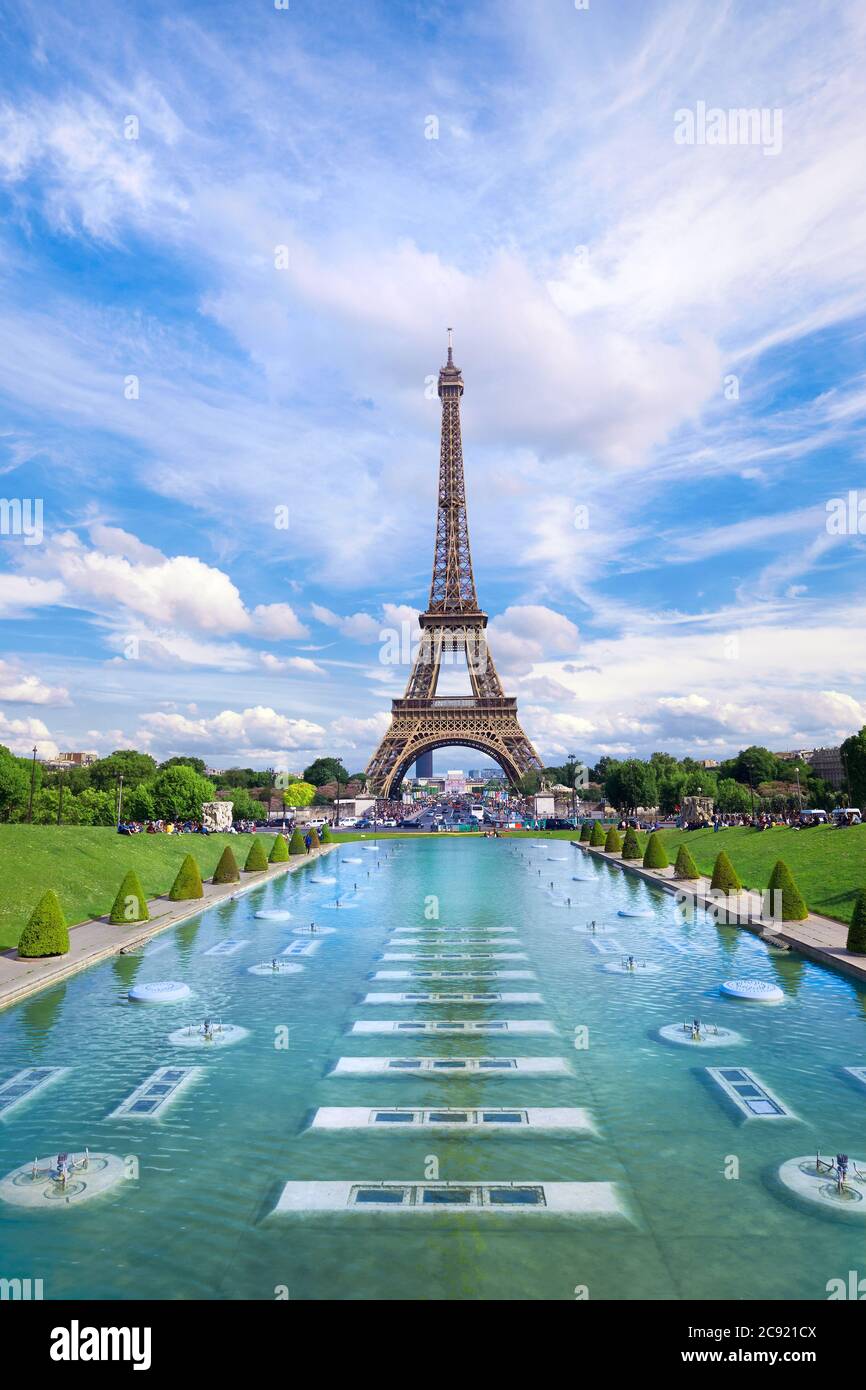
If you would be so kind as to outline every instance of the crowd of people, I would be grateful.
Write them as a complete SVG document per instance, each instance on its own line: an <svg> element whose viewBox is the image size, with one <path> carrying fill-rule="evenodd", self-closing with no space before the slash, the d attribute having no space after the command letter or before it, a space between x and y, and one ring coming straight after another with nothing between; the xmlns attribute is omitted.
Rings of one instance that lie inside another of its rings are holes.
<svg viewBox="0 0 866 1390"><path fill-rule="evenodd" d="M118 833L124 835L147 834L200 834L207 835L211 832L198 820L173 821L160 819L142 822L132 821L121 821L118 825Z"/></svg>

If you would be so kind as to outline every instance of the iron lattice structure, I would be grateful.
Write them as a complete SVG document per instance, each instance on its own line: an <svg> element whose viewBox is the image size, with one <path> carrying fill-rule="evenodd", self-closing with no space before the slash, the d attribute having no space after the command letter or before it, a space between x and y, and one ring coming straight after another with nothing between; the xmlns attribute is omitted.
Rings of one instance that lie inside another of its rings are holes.
<svg viewBox="0 0 866 1390"><path fill-rule="evenodd" d="M513 786L527 772L543 770L541 760L518 722L516 698L505 696L486 639L487 616L478 605L470 551L459 404L464 388L462 374L453 361L452 335L449 328L447 364L439 371L438 388L442 411L436 538L429 606L420 616L421 638L403 699L393 699L391 725L367 768L368 788L382 797L395 795L409 767L424 753L454 744L471 747L489 755L502 769ZM436 697L442 659L451 660L464 653L472 690L471 696Z"/></svg>

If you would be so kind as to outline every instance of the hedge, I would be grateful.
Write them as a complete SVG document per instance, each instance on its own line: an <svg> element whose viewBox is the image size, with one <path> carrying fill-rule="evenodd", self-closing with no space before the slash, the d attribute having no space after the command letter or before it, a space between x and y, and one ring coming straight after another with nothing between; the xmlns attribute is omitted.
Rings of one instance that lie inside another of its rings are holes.
<svg viewBox="0 0 866 1390"><path fill-rule="evenodd" d="M244 866L244 872L261 872L266 870L268 866L268 861L261 840L257 837L255 837L250 847Z"/></svg>
<svg viewBox="0 0 866 1390"><path fill-rule="evenodd" d="M326 823L322 829L319 839L321 844L331 843L334 840L329 827Z"/></svg>
<svg viewBox="0 0 866 1390"><path fill-rule="evenodd" d="M187 854L183 861L168 895L171 901L183 901L203 898L203 886L199 866L191 854Z"/></svg>
<svg viewBox="0 0 866 1390"><path fill-rule="evenodd" d="M808 916L808 910L789 868L783 860L778 860L773 870L768 885L770 892L770 910L774 913L776 900L773 895L777 892L781 892L781 902L782 906L781 921L802 921Z"/></svg>
<svg viewBox="0 0 866 1390"><path fill-rule="evenodd" d="M649 837L643 857L643 867L652 870L659 870L669 867L669 859L663 842L658 832L653 832Z"/></svg>
<svg viewBox="0 0 866 1390"><path fill-rule="evenodd" d="M738 893L742 888L741 882L726 852L721 850L715 861L711 883L711 889L725 894Z"/></svg>
<svg viewBox="0 0 866 1390"><path fill-rule="evenodd" d="M626 832L623 842L621 854L623 860L629 859L632 860L642 858L642 853L638 837L634 829L630 827Z"/></svg>
<svg viewBox="0 0 866 1390"><path fill-rule="evenodd" d="M593 825L592 830L591 837L589 842L591 846L601 848L604 846L606 837L604 829L600 821L596 821Z"/></svg>
<svg viewBox="0 0 866 1390"><path fill-rule="evenodd" d="M289 854L293 855L306 854L306 847L304 838L299 829L293 830L289 846Z"/></svg>
<svg viewBox="0 0 866 1390"><path fill-rule="evenodd" d="M277 833L271 848L268 858L270 864L286 862L289 858L289 853L287 841L281 833Z"/></svg>
<svg viewBox="0 0 866 1390"><path fill-rule="evenodd" d="M109 915L109 921L113 924L121 925L149 920L150 916L145 895L135 869L130 869L123 878Z"/></svg>
<svg viewBox="0 0 866 1390"><path fill-rule="evenodd" d="M860 890L856 899L847 938L847 949L851 952L857 954L866 954L866 888Z"/></svg>
<svg viewBox="0 0 866 1390"><path fill-rule="evenodd" d="M680 845L675 863L674 878L688 880L696 880L701 876L688 847L684 843Z"/></svg>
<svg viewBox="0 0 866 1390"><path fill-rule="evenodd" d="M604 849L606 853L620 853L622 846L622 842L618 831L616 827L611 826L607 833L604 844Z"/></svg>
<svg viewBox="0 0 866 1390"><path fill-rule="evenodd" d="M63 955L69 952L69 933L59 900L54 890L49 889L43 895L31 915L21 934L18 945L18 956L29 958Z"/></svg>
<svg viewBox="0 0 866 1390"><path fill-rule="evenodd" d="M592 827L588 821L584 821L582 824L579 839L580 842L585 843L589 841L592 833Z"/></svg>
<svg viewBox="0 0 866 1390"><path fill-rule="evenodd" d="M308 831L310 838L310 847L311 851L320 848L320 841L316 828L310 827Z"/></svg>
<svg viewBox="0 0 866 1390"><path fill-rule="evenodd" d="M213 884L225 884L238 882L240 878L240 873L231 845L226 845L214 872L212 880Z"/></svg>

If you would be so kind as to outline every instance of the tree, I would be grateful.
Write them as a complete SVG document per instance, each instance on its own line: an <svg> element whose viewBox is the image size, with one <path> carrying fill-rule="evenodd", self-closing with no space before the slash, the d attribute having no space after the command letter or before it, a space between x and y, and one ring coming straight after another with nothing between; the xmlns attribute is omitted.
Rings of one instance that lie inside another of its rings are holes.
<svg viewBox="0 0 866 1390"><path fill-rule="evenodd" d="M698 869L687 845L683 843L679 848L674 868L674 875L675 879L692 880L697 880L700 876Z"/></svg>
<svg viewBox="0 0 866 1390"><path fill-rule="evenodd" d="M25 760L18 758L4 745L0 745L0 812L4 820L12 819L14 812L25 810L29 794L30 776Z"/></svg>
<svg viewBox="0 0 866 1390"><path fill-rule="evenodd" d="M623 860L631 860L642 858L642 852L638 836L633 828L629 828L625 834L622 847L621 856Z"/></svg>
<svg viewBox="0 0 866 1390"><path fill-rule="evenodd" d="M716 808L721 812L727 814L745 814L749 812L751 807L751 800L748 787L732 778L723 778L718 781L716 801Z"/></svg>
<svg viewBox="0 0 866 1390"><path fill-rule="evenodd" d="M808 916L808 910L787 864L781 859L776 862L769 883L771 910L775 913L776 898L774 896L777 892L781 894L781 921L802 921Z"/></svg>
<svg viewBox="0 0 866 1390"><path fill-rule="evenodd" d="M311 826L308 831L308 834L310 838L310 851L320 848L320 841L316 829Z"/></svg>
<svg viewBox="0 0 866 1390"><path fill-rule="evenodd" d="M116 824L116 799L113 791L100 791L89 786L75 798L77 824L97 826L110 826ZM66 808L66 798L64 798L64 812Z"/></svg>
<svg viewBox="0 0 866 1390"><path fill-rule="evenodd" d="M866 888L860 890L855 901L852 917L847 936L847 950L855 954L866 954Z"/></svg>
<svg viewBox="0 0 866 1390"><path fill-rule="evenodd" d="M283 792L282 797L285 807L302 808L311 805L316 794L316 784L305 780L292 782Z"/></svg>
<svg viewBox="0 0 866 1390"><path fill-rule="evenodd" d="M109 914L110 924L122 925L149 920L150 916L145 895L135 869L130 869L123 879Z"/></svg>
<svg viewBox="0 0 866 1390"><path fill-rule="evenodd" d="M142 783L130 791L128 795L124 792L122 808L122 819L140 822L149 821L155 819L155 812L152 792L150 786L146 783Z"/></svg>
<svg viewBox="0 0 866 1390"><path fill-rule="evenodd" d="M161 771L171 767L180 766L187 766L193 768L202 778L206 773L206 765L203 759L187 756L176 756L166 760L159 764L159 770Z"/></svg>
<svg viewBox="0 0 866 1390"><path fill-rule="evenodd" d="M20 936L18 946L18 953L20 957L33 958L67 954L69 950L69 936L67 926L59 900L54 890L49 889L42 896Z"/></svg>
<svg viewBox="0 0 866 1390"><path fill-rule="evenodd" d="M589 770L589 776L591 781L604 786L609 772L618 765L618 760L606 755L601 757L596 765Z"/></svg>
<svg viewBox="0 0 866 1390"><path fill-rule="evenodd" d="M215 884L224 884L238 882L240 877L237 863L231 846L226 845L215 870L212 881Z"/></svg>
<svg viewBox="0 0 866 1390"><path fill-rule="evenodd" d="M327 822L322 828L319 838L321 844L333 843L333 836Z"/></svg>
<svg viewBox="0 0 866 1390"><path fill-rule="evenodd" d="M605 791L608 798L621 812L628 813L636 811L638 807L655 807L658 800L658 788L654 769L647 764L637 759L631 759L618 764L608 772L605 781Z"/></svg>
<svg viewBox="0 0 866 1390"><path fill-rule="evenodd" d="M711 889L726 894L737 893L741 890L742 885L729 857L725 851L721 851L716 858L711 883Z"/></svg>
<svg viewBox="0 0 866 1390"><path fill-rule="evenodd" d="M261 872L266 870L268 866L268 862L262 842L258 837L254 837L247 856L244 866L244 872Z"/></svg>
<svg viewBox="0 0 866 1390"><path fill-rule="evenodd" d="M150 755L129 749L115 751L108 756L97 761L90 769L90 785L97 790L104 791L113 790L121 774L124 780L124 793L129 789L152 777L157 768L156 762Z"/></svg>
<svg viewBox="0 0 866 1390"><path fill-rule="evenodd" d="M245 787L234 788L228 798L232 805L233 820L256 820L262 817L264 810L263 803L252 796Z"/></svg>
<svg viewBox="0 0 866 1390"><path fill-rule="evenodd" d="M643 867L653 870L659 870L669 867L669 860L664 843L657 832L653 832L649 837L643 857Z"/></svg>
<svg viewBox="0 0 866 1390"><path fill-rule="evenodd" d="M184 858L168 896L171 901L183 901L203 898L203 886L199 866L191 854L187 854Z"/></svg>
<svg viewBox="0 0 866 1390"><path fill-rule="evenodd" d="M348 782L349 776L340 759L331 757L320 757L304 769L304 781L318 787L325 785L328 781L338 780L344 784Z"/></svg>
<svg viewBox="0 0 866 1390"><path fill-rule="evenodd" d="M521 775L518 779L518 789L521 795L525 797L531 797L537 795L541 784L541 778L537 771L531 770Z"/></svg>
<svg viewBox="0 0 866 1390"><path fill-rule="evenodd" d="M605 852L613 854L621 852L622 844L619 833L616 827L611 826L608 831L605 839L604 846Z"/></svg>
<svg viewBox="0 0 866 1390"><path fill-rule="evenodd" d="M306 853L306 846L304 837L299 829L295 828L292 833L289 845L289 851L290 855L302 855Z"/></svg>
<svg viewBox="0 0 866 1390"><path fill-rule="evenodd" d="M158 772L149 785L156 815L160 819L201 820L203 802L214 800L215 790L212 782L202 777L193 769L184 765L176 765Z"/></svg>
<svg viewBox="0 0 866 1390"><path fill-rule="evenodd" d="M272 844L268 859L271 864L284 862L289 859L289 851L287 842L283 834L277 833Z"/></svg>
<svg viewBox="0 0 866 1390"><path fill-rule="evenodd" d="M591 847L602 848L605 844L606 836L601 821L598 820L593 824L590 842Z"/></svg>
<svg viewBox="0 0 866 1390"><path fill-rule="evenodd" d="M866 809L866 725L858 733L843 741L840 749L850 805Z"/></svg>
<svg viewBox="0 0 866 1390"><path fill-rule="evenodd" d="M589 821L584 821L581 827L579 840L582 844L590 841L592 832L592 827Z"/></svg>
<svg viewBox="0 0 866 1390"><path fill-rule="evenodd" d="M755 787L759 782L773 779L777 773L778 759L765 747L753 745L739 752L734 762L733 776L737 781L748 784L750 775L752 783Z"/></svg>

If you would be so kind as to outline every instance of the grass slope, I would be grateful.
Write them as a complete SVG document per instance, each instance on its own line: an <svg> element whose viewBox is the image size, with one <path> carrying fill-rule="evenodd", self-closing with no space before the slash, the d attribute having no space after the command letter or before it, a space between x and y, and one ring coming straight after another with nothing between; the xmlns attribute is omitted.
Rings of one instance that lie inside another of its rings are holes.
<svg viewBox="0 0 866 1390"><path fill-rule="evenodd" d="M787 863L810 910L846 923L850 921L857 893L866 883L866 829L865 825L840 830L830 826L818 827L805 831L779 828L761 832L748 827L731 828L719 833L708 830L687 832L678 830L661 832L672 861L680 844L686 843L701 873L711 874L717 853L725 849L741 881L751 889L766 889L776 861L782 859Z"/></svg>
<svg viewBox="0 0 866 1390"><path fill-rule="evenodd" d="M42 893L49 888L56 890L68 925L109 913L125 871L135 868L147 898L168 893L186 854L191 853L200 866L203 878L210 878L227 842L243 861L254 837L247 835L160 835L120 836L111 828L33 826L0 824L0 948L13 947ZM272 837L264 835L268 849Z"/></svg>

